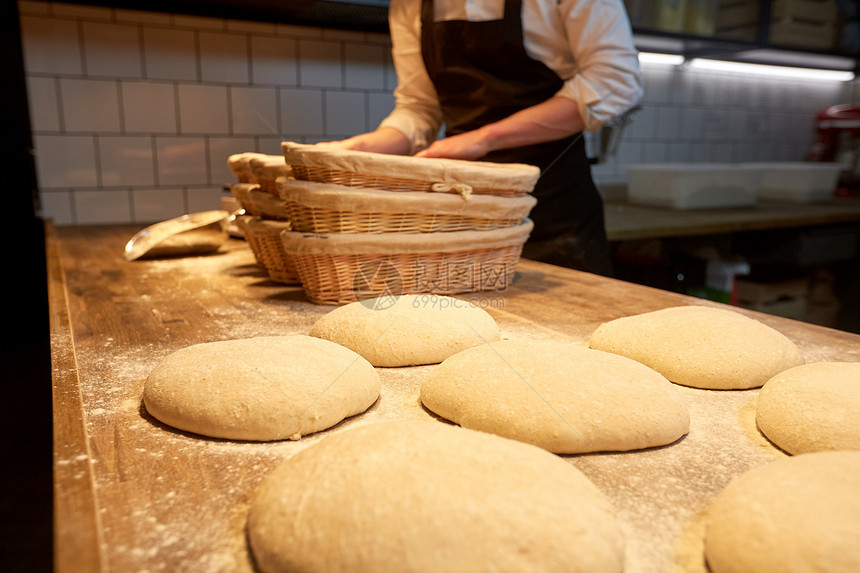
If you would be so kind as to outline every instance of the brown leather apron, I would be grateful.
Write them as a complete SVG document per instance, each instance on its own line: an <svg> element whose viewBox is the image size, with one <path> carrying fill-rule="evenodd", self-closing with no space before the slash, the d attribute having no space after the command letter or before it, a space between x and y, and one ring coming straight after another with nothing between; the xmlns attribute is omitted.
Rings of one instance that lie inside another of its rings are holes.
<svg viewBox="0 0 860 573"><path fill-rule="evenodd" d="M448 136L476 129L546 100L562 89L563 82L553 70L528 55L523 44L521 0L506 0L503 19L499 20L472 22L460 20L434 22L433 0L422 0L422 53L425 65L439 97ZM525 257L606 275L612 272L604 225L602 201L593 182L582 133L563 139L529 146L492 152L481 160L505 163L524 163L539 166L542 174L533 193L538 201L530 216L536 225L523 253Z"/></svg>

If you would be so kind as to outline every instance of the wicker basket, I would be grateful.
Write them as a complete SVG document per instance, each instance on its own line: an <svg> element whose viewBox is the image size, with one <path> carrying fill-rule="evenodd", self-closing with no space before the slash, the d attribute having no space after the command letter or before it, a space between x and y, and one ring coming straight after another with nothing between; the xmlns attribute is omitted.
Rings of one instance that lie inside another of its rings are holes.
<svg viewBox="0 0 860 573"><path fill-rule="evenodd" d="M266 155L258 156L260 155L249 158L249 167L255 182L259 184L261 189L268 192L277 198L278 194L276 183L277 178L291 175L291 168L287 165L283 156Z"/></svg>
<svg viewBox="0 0 860 573"><path fill-rule="evenodd" d="M237 183L230 186L231 193L236 199L243 210L249 215L256 215L258 214L254 205L251 199L250 192L255 189L259 189L259 185L255 183Z"/></svg>
<svg viewBox="0 0 860 573"><path fill-rule="evenodd" d="M256 217L249 214L236 215L235 222L237 228L250 248L255 257L257 264L264 266L259 242L253 234L248 232L248 223Z"/></svg>
<svg viewBox="0 0 860 573"><path fill-rule="evenodd" d="M253 152L243 152L230 155L227 160L229 169L236 177L239 183L256 183L255 178L251 170L250 161L253 158L263 158L268 156L264 154Z"/></svg>
<svg viewBox="0 0 860 573"><path fill-rule="evenodd" d="M290 224L285 221L267 220L256 216L244 222L245 235L260 264L265 268L271 280L286 284L299 284L299 279L292 257L285 252L284 244L281 238L281 233L290 231Z"/></svg>
<svg viewBox="0 0 860 573"><path fill-rule="evenodd" d="M518 225L490 231L464 231L445 233L405 234L309 234L288 231L281 234L285 251L294 262L300 281L309 300L317 304L341 304L389 295L430 293L443 294L503 290L510 284L524 244L534 225L527 219Z"/></svg>
<svg viewBox="0 0 860 573"><path fill-rule="evenodd" d="M293 231L317 233L419 233L498 229L519 224L528 214L537 201L530 195L503 197L484 195L473 195L467 199L448 193L404 193L376 190L366 190L332 184L282 178L277 181L280 196L285 202L286 218L291 221Z"/></svg>
<svg viewBox="0 0 860 573"><path fill-rule="evenodd" d="M296 179L348 186L397 192L409 191L457 193L467 197L472 194L501 195L518 195L531 193L540 175L539 167L521 164L508 164L394 155L338 149L332 147L282 142L285 159Z"/></svg>
<svg viewBox="0 0 860 573"><path fill-rule="evenodd" d="M254 210L254 214L264 219L279 220L284 221L288 220L287 202L276 196L272 196L269 192L265 191L260 188L250 189L248 194L250 202Z"/></svg>

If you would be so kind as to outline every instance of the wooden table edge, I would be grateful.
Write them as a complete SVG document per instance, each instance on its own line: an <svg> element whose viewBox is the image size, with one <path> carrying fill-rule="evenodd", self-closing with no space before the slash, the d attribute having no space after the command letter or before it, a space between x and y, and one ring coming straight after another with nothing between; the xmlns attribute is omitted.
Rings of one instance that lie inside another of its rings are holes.
<svg viewBox="0 0 860 573"><path fill-rule="evenodd" d="M62 265L60 245L56 230L50 221L46 221L46 250L51 347L54 457L53 463L54 503L54 570L58 573L78 573L82 571L106 571L106 563L98 510L91 456L85 418L69 310L65 276Z"/></svg>

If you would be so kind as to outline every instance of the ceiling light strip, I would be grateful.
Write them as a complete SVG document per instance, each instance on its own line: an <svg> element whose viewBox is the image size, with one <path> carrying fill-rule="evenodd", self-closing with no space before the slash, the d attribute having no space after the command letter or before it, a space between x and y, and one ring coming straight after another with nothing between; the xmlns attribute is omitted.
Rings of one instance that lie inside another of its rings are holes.
<svg viewBox="0 0 860 573"><path fill-rule="evenodd" d="M684 56L677 54L660 53L648 52L640 52L638 55L640 63L647 63L667 65L681 65L684 61Z"/></svg>
<svg viewBox="0 0 860 573"><path fill-rule="evenodd" d="M843 82L855 79L855 75L852 71L817 68L796 67L780 65L771 65L698 58L694 58L688 63L692 68L748 74L826 81L836 81ZM683 55L677 54L650 52L639 52L638 56L641 63L663 65L678 66L684 64L685 60Z"/></svg>
<svg viewBox="0 0 860 573"><path fill-rule="evenodd" d="M850 71L840 70L806 68L736 62L695 58L689 64L691 68L740 73L792 78L797 79L805 79L825 81L850 81L854 79L854 73Z"/></svg>

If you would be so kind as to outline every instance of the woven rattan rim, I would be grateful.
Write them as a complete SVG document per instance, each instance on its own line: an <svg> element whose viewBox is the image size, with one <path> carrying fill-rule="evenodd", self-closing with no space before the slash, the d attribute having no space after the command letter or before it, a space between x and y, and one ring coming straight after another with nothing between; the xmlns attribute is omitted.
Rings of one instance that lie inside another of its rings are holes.
<svg viewBox="0 0 860 573"><path fill-rule="evenodd" d="M252 181L259 184L261 188L277 198L278 193L276 184L276 180L280 177L286 177L291 176L292 170L286 163L283 155L258 155L249 158L249 168L251 173Z"/></svg>
<svg viewBox="0 0 860 573"><path fill-rule="evenodd" d="M407 234L430 233L442 233L473 230L490 230L517 225L522 219L518 218L510 219L498 218L494 219L441 214L383 213L357 213L341 212L305 206L294 202L287 202L286 208L293 230L308 233L394 233Z"/></svg>
<svg viewBox="0 0 860 573"><path fill-rule="evenodd" d="M252 175L258 182L263 181L269 181L273 183L278 177L290 175L291 171L285 160L284 156L280 155L259 155L253 156L249 159L249 167Z"/></svg>
<svg viewBox="0 0 860 573"><path fill-rule="evenodd" d="M286 178L279 178L277 182L278 192L281 199L299 204L308 208L324 209L340 213L372 213L450 215L488 219L524 219L538 201L532 195L521 195L506 197L487 195L471 195L467 199L455 194L426 192L404 193L382 190L358 188L347 186Z"/></svg>
<svg viewBox="0 0 860 573"><path fill-rule="evenodd" d="M280 236L283 231L291 229L289 222L263 219L259 217L254 217L244 222L245 232L257 260L266 270L272 280L282 283L295 285L300 283L293 257L286 253Z"/></svg>
<svg viewBox="0 0 860 573"><path fill-rule="evenodd" d="M255 183L236 183L230 186L231 193L236 199L248 215L257 215L256 208L251 199L250 194L251 191L259 188L259 185Z"/></svg>
<svg viewBox="0 0 860 573"><path fill-rule="evenodd" d="M263 265L263 261L261 255L261 250L259 246L259 242L253 234L254 233L248 231L248 224L256 217L247 213L236 217L235 222L237 227L240 231L245 241L250 248L258 264Z"/></svg>
<svg viewBox="0 0 860 573"><path fill-rule="evenodd" d="M460 231L444 233L405 234L399 233L361 234L313 234L286 231L281 235L286 252L290 254L369 254L373 255L404 254L447 253L463 251L498 248L525 243L533 227L531 220L527 219L514 226L486 231Z"/></svg>
<svg viewBox="0 0 860 573"><path fill-rule="evenodd" d="M258 216L253 218L246 222L246 228L252 232L257 232L280 233L284 231L289 231L291 227L289 221L266 219Z"/></svg>
<svg viewBox="0 0 860 573"><path fill-rule="evenodd" d="M229 170L243 183L251 183L256 182L252 172L250 162L252 158L281 157L254 152L242 152L229 155L227 159Z"/></svg>
<svg viewBox="0 0 860 573"><path fill-rule="evenodd" d="M530 195L499 197L487 195L473 195L466 199L449 193L406 193L361 189L329 184L281 178L278 182L279 193L286 202L287 219L291 221L294 231L314 233L422 233L496 229L515 225L528 215L536 200Z"/></svg>
<svg viewBox="0 0 860 573"><path fill-rule="evenodd" d="M254 214L267 219L288 220L287 202L280 198L274 196L269 192L261 188L251 189L248 192L249 200L255 212Z"/></svg>
<svg viewBox="0 0 860 573"><path fill-rule="evenodd" d="M330 177L322 180L346 185L385 189L395 191L412 190L459 193L467 196L472 193L487 194L518 194L531 192L540 175L539 167L522 164L500 164L487 162L432 158L423 158L338 149L333 147L281 142L286 162L290 165L296 178L319 180L323 177ZM346 174L362 177L361 182L355 183L350 181ZM333 181L329 178L341 173L342 180Z"/></svg>

